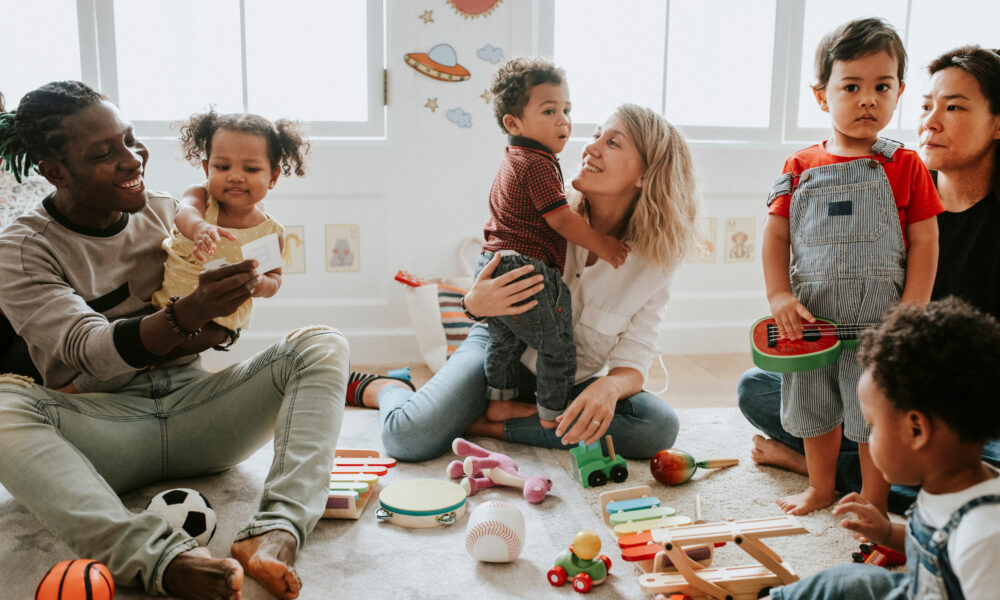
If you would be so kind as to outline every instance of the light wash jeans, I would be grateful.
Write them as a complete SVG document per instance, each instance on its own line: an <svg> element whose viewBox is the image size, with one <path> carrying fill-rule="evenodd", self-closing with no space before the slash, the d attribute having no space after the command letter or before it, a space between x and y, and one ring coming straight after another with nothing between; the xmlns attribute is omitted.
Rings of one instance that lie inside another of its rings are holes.
<svg viewBox="0 0 1000 600"><path fill-rule="evenodd" d="M348 341L338 332L323 326L296 330L247 361L213 374L184 367L146 370L114 393L64 394L43 387L0 380L0 483L78 555L104 562L119 585L142 585L148 593L163 594L163 571L175 556L197 545L184 531L173 531L164 518L153 512L130 513L117 494L162 480L218 473L242 462L273 437L274 457L257 511L237 540L280 529L293 534L300 547L324 511L335 445L342 424L349 359Z"/></svg>
<svg viewBox="0 0 1000 600"><path fill-rule="evenodd" d="M452 441L463 433L487 408L484 359L489 336L485 326L478 324L472 327L467 338L436 374L416 392L395 386L386 386L378 395L383 444L388 453L399 460L415 462L429 460L451 451ZM613 436L616 452L629 459L648 459L660 450L673 446L679 427L677 412L656 395L644 391L617 402L615 414L606 434ZM537 416L506 420L503 425L505 439L511 442L553 448L567 448L552 430L542 428ZM522 373L520 399L532 402L535 376L526 369ZM591 383L592 379L574 386L573 399Z"/></svg>
<svg viewBox="0 0 1000 600"><path fill-rule="evenodd" d="M804 454L803 440L783 430L780 417L781 403L781 378L779 374L769 372L753 367L741 376L737 385L738 405L747 420L768 437L778 441L799 453ZM860 492L862 482L857 444L843 437L836 467L836 488L840 493ZM889 510L902 515L916 499L918 488L892 484L889 497ZM1000 440L994 440L985 444L982 459L1000 468Z"/></svg>

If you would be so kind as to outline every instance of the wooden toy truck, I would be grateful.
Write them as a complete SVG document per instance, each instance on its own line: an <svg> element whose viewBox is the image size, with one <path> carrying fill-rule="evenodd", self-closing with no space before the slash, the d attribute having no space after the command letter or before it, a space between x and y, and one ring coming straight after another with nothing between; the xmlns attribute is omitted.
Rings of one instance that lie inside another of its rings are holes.
<svg viewBox="0 0 1000 600"><path fill-rule="evenodd" d="M639 584L643 592L651 594L686 594L693 600L756 600L761 591L771 587L786 585L799 579L787 564L772 550L759 540L763 538L809 533L795 517L786 515L778 517L740 520L659 529L650 531L652 539L664 549L654 558L654 563L659 563L662 555L668 557L678 571L672 573L656 572L640 575ZM760 564L731 567L704 567L685 554L681 547L702 544L713 544L719 542L733 542Z"/></svg>
<svg viewBox="0 0 1000 600"><path fill-rule="evenodd" d="M587 446L581 441L578 446L570 449L574 469L579 471L581 481L584 487L597 487L605 485L609 478L616 483L624 482L628 476L628 471L625 459L615 454L611 436L607 435L604 439ZM606 452L602 447L606 447Z"/></svg>

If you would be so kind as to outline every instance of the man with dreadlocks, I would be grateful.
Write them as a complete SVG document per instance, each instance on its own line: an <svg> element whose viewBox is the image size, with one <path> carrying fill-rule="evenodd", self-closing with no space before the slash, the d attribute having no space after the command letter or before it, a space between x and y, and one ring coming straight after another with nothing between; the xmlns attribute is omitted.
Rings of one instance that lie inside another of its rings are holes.
<svg viewBox="0 0 1000 600"><path fill-rule="evenodd" d="M106 563L118 584L143 586L148 592L186 598L239 599L244 573L256 579L278 598L297 598L301 585L293 565L299 548L320 517L326 501L330 465L342 421L349 358L346 338L326 326L298 329L248 361L211 374L200 368L198 353L226 340L226 331L210 322L237 309L262 280L252 259L201 273L196 290L156 311L149 299L161 284L165 254L160 245L173 221L177 201L167 194L146 190L143 179L149 153L115 105L83 83L62 80L26 93L13 113L0 111L0 162L19 179L34 168L56 188L42 203L0 232L0 308L23 339L43 381L0 374L0 483L78 554ZM217 473L247 458L273 436L275 456L258 509L231 547L232 558L214 558L182 530L175 530L158 513L130 513L116 494L161 480ZM96 382L95 391L78 388L79 382Z"/></svg>

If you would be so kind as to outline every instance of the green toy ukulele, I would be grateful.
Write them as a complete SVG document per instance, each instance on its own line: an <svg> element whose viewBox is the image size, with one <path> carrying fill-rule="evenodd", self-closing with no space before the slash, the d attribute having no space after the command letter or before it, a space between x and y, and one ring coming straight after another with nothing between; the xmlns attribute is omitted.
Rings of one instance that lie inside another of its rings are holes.
<svg viewBox="0 0 1000 600"><path fill-rule="evenodd" d="M792 341L781 335L773 317L769 316L756 321L751 329L750 336L753 363L765 371L784 373L798 372L820 368L832 364L837 361L843 349L857 346L859 333L875 324L848 324L838 325L833 321L817 317L815 323L803 322L803 339Z"/></svg>

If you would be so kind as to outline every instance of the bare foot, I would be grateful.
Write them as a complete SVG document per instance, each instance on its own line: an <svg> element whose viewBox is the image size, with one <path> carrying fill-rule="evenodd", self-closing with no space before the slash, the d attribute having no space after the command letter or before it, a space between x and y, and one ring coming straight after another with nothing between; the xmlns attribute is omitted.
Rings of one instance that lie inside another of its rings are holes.
<svg viewBox="0 0 1000 600"><path fill-rule="evenodd" d="M510 401L489 401L486 413L486 418L491 421L500 422L515 418L527 417L532 415L537 414L537 405L512 400Z"/></svg>
<svg viewBox="0 0 1000 600"><path fill-rule="evenodd" d="M272 530L261 535L248 538L235 542L231 547L231 554L243 567L247 575L255 579L272 594L278 598L286 600L298 597L302 584L293 566L296 552L296 540L289 532L281 530Z"/></svg>
<svg viewBox="0 0 1000 600"><path fill-rule="evenodd" d="M777 503L785 513L797 516L805 515L833 504L837 496L835 490L820 490L810 485L805 491L778 500Z"/></svg>
<svg viewBox="0 0 1000 600"><path fill-rule="evenodd" d="M805 456L776 440L766 438L760 435L753 435L754 447L751 452L751 458L756 464L775 466L803 475L808 475L807 466Z"/></svg>
<svg viewBox="0 0 1000 600"><path fill-rule="evenodd" d="M244 573L240 564L231 558L214 558L206 548L197 547L191 550L178 554L167 566L163 575L163 587L172 595L188 600L240 600Z"/></svg>

